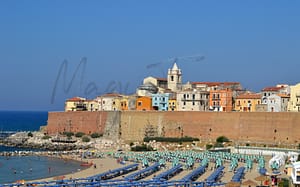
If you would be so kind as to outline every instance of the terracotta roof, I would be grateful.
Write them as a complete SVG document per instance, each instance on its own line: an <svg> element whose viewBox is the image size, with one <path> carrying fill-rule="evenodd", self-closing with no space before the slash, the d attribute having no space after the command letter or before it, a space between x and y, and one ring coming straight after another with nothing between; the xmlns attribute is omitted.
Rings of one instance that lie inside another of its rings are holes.
<svg viewBox="0 0 300 187"><path fill-rule="evenodd" d="M290 98L290 95L286 94L277 94L279 97L284 98Z"/></svg>
<svg viewBox="0 0 300 187"><path fill-rule="evenodd" d="M117 93L109 93L105 94L100 96L101 97L121 97L121 95Z"/></svg>
<svg viewBox="0 0 300 187"><path fill-rule="evenodd" d="M250 93L245 93L247 94L242 94L236 97L236 99L260 99L261 97L261 95L260 94Z"/></svg>
<svg viewBox="0 0 300 187"><path fill-rule="evenodd" d="M226 86L231 85L236 85L241 83L238 82L193 82L190 84L202 84L206 85L210 87L214 86L218 86L222 85Z"/></svg>
<svg viewBox="0 0 300 187"><path fill-rule="evenodd" d="M81 101L85 101L86 99L85 98L77 97L72 97L74 98L67 99L67 101L72 102Z"/></svg>
<svg viewBox="0 0 300 187"><path fill-rule="evenodd" d="M282 87L265 87L267 88L263 88L262 91L278 91L282 89Z"/></svg>
<svg viewBox="0 0 300 187"><path fill-rule="evenodd" d="M160 81L167 81L167 78L153 77L156 79Z"/></svg>
<svg viewBox="0 0 300 187"><path fill-rule="evenodd" d="M93 101L97 102L93 99L89 99L85 101L90 102L95 102Z"/></svg>

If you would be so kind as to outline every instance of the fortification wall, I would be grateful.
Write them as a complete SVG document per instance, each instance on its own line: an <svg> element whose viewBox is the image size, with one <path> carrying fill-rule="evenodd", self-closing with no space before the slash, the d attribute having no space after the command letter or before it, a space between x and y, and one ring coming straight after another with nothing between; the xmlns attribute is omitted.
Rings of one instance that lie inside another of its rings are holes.
<svg viewBox="0 0 300 187"><path fill-rule="evenodd" d="M68 131L77 132L83 132L89 134L93 132L103 133L105 137L114 139L119 138L128 141L142 140L145 135L173 137L189 136L193 137L197 137L202 140L213 141L220 136L225 136L234 141L252 141L271 143L290 143L294 144L300 142L300 113L288 112L281 113L259 112L188 112L178 111L170 112L148 111L132 111L112 112L103 111L99 112L49 112L46 130L50 134L54 134L58 132Z"/></svg>
<svg viewBox="0 0 300 187"><path fill-rule="evenodd" d="M300 113L287 113L253 112L249 113L237 112L185 112L181 111L171 112L147 112L128 111L122 112L121 119L121 138L125 140L142 140L147 130L147 126L152 125L158 136L175 137L188 136L197 137L203 140L213 141L220 136L225 136L234 141L277 143L296 143L300 142Z"/></svg>
<svg viewBox="0 0 300 187"><path fill-rule="evenodd" d="M90 134L94 132L103 133L106 126L106 122L108 117L108 112L92 112L78 111L76 112L49 112L48 115L48 122L46 127L45 130L48 134L57 134L57 133L66 131L67 132L83 132L87 134Z"/></svg>

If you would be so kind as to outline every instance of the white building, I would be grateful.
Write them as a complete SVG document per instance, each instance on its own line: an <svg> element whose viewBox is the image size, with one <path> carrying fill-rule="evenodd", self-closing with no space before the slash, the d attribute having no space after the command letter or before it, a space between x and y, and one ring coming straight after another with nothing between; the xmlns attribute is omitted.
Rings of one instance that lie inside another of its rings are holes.
<svg viewBox="0 0 300 187"><path fill-rule="evenodd" d="M177 102L178 106L177 107L177 111L208 111L209 109L209 92L205 91L201 91L194 89L188 89L186 90L177 92Z"/></svg>
<svg viewBox="0 0 300 187"><path fill-rule="evenodd" d="M293 166L291 174L292 181L294 185L300 185L300 162L295 162L291 165Z"/></svg>
<svg viewBox="0 0 300 187"><path fill-rule="evenodd" d="M265 97L263 97L263 99L262 104L266 104L267 106L267 112L286 112L287 110L289 99L290 97L288 95L282 94L272 94L272 95Z"/></svg>
<svg viewBox="0 0 300 187"><path fill-rule="evenodd" d="M110 94L105 94L97 97L95 100L97 101L98 105L98 111L112 111L117 109L115 107L114 109L115 103L115 98L120 97L121 97L121 95L113 93L108 93Z"/></svg>

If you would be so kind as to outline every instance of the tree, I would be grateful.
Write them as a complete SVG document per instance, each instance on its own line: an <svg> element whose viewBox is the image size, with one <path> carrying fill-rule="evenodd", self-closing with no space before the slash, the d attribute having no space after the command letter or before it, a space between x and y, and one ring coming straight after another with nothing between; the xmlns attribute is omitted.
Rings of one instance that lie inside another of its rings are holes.
<svg viewBox="0 0 300 187"><path fill-rule="evenodd" d="M102 136L102 134L96 133L92 133L91 136L91 138L98 138Z"/></svg>
<svg viewBox="0 0 300 187"><path fill-rule="evenodd" d="M218 143L230 142L229 141L229 139L228 138L224 136L221 136L217 138L216 141Z"/></svg>
<svg viewBox="0 0 300 187"><path fill-rule="evenodd" d="M79 138L85 135L86 134L82 132L78 132L75 134L76 135L74 136Z"/></svg>
<svg viewBox="0 0 300 187"><path fill-rule="evenodd" d="M90 142L90 138L86 136L83 136L82 139L83 142Z"/></svg>
<svg viewBox="0 0 300 187"><path fill-rule="evenodd" d="M33 136L32 132L30 132L26 135L29 137L33 137Z"/></svg>

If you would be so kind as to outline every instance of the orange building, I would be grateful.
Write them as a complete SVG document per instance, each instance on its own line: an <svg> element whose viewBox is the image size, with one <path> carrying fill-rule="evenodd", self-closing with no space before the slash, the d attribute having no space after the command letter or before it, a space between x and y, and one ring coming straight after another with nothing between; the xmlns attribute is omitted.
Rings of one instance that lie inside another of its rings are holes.
<svg viewBox="0 0 300 187"><path fill-rule="evenodd" d="M153 110L152 105L152 101L151 97L143 96L141 96L137 98L136 103L136 110L140 111L143 110L141 111Z"/></svg>
<svg viewBox="0 0 300 187"><path fill-rule="evenodd" d="M210 95L209 102L210 110L217 111L232 111L233 107L232 104L233 104L232 100L233 96L233 91L230 89L223 89L219 90L210 90Z"/></svg>

